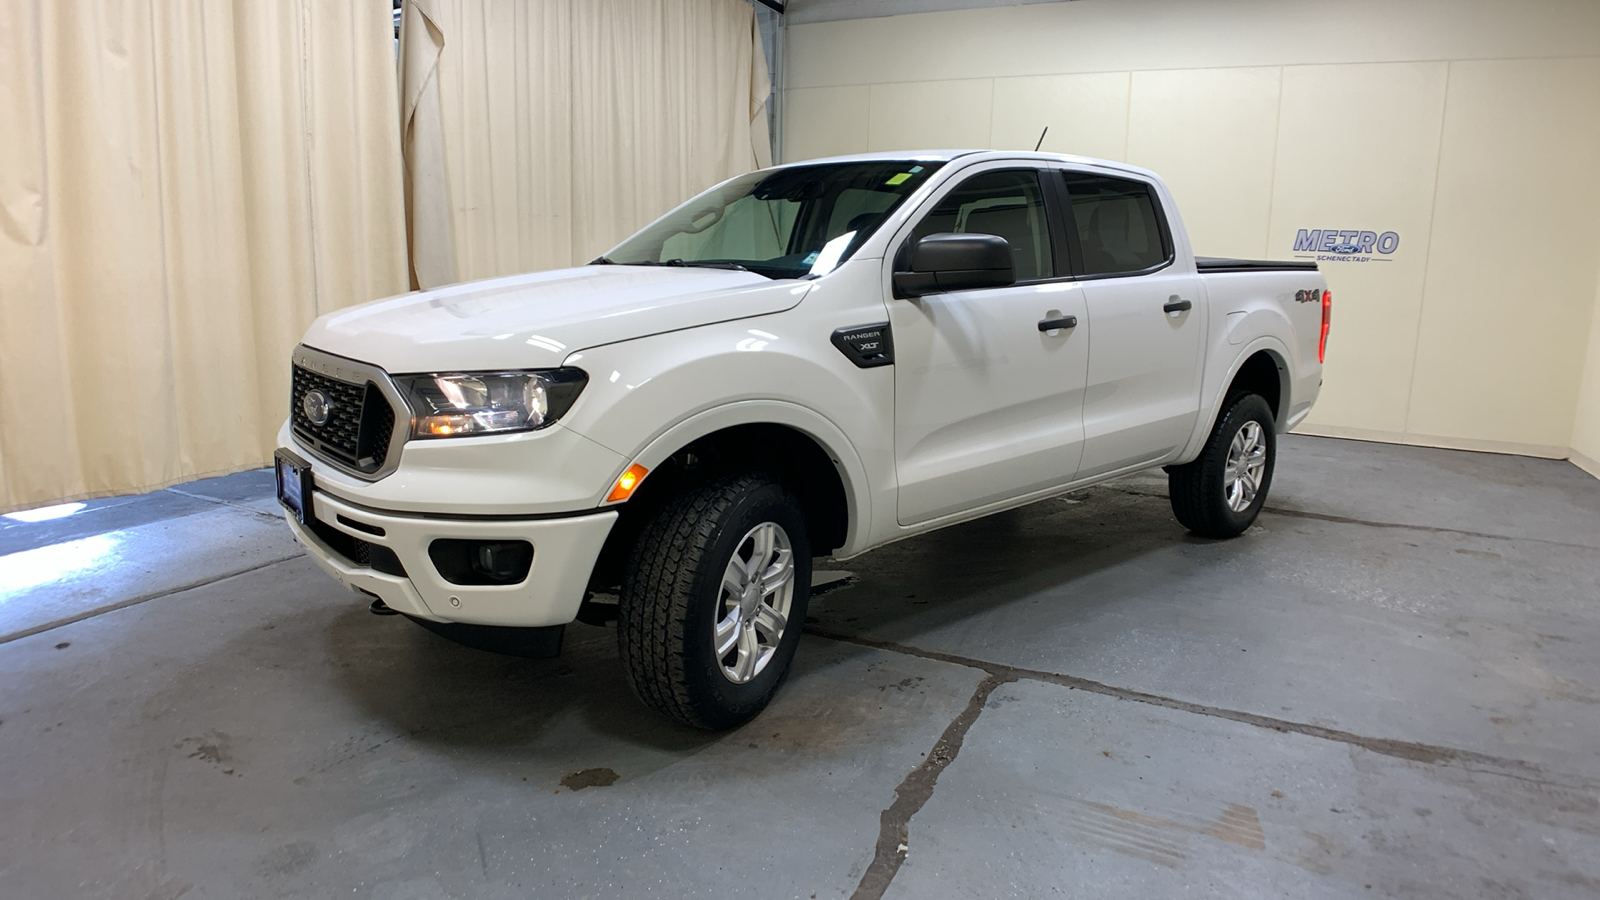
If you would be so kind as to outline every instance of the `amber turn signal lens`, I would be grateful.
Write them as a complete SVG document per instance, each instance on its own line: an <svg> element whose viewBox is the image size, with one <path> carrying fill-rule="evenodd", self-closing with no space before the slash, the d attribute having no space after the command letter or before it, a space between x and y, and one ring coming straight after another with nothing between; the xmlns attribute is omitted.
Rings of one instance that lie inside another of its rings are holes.
<svg viewBox="0 0 1600 900"><path fill-rule="evenodd" d="M640 484L648 473L646 468L637 464L631 464L618 478L613 488L606 498L606 502L620 502L626 500Z"/></svg>

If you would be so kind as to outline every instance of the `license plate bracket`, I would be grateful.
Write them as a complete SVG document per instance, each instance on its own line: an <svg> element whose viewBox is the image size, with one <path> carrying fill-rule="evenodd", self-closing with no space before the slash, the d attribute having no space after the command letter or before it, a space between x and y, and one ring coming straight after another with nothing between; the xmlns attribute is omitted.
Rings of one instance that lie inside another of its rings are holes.
<svg viewBox="0 0 1600 900"><path fill-rule="evenodd" d="M310 463L287 450L279 448L274 455L274 462L277 498L298 523L304 524L314 515L312 505L312 475Z"/></svg>

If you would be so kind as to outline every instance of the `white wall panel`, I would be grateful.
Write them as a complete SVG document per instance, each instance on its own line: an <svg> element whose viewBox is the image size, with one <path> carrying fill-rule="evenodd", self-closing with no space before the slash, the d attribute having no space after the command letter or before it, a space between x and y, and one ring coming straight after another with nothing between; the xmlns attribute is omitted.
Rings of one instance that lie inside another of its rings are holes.
<svg viewBox="0 0 1600 900"><path fill-rule="evenodd" d="M788 87L803 87L1063 73L1489 58L1550 58L1600 55L1600 3L1593 0L1310 0L1085 0L1017 7L941 12L792 26L789 30Z"/></svg>
<svg viewBox="0 0 1600 900"><path fill-rule="evenodd" d="M1126 159L1130 73L1116 72L995 79L993 122L990 146L1000 149L1034 149L1044 128L1048 127L1041 150L1117 160Z"/></svg>
<svg viewBox="0 0 1600 900"><path fill-rule="evenodd" d="M959 81L939 81L874 85L871 90L868 150L984 148L989 144L994 80L985 78Z"/></svg>
<svg viewBox="0 0 1600 900"><path fill-rule="evenodd" d="M1158 171L1171 187L1198 255L1260 257L1267 253L1281 70L1274 67L1173 72L1135 72L1132 79L1127 161Z"/></svg>
<svg viewBox="0 0 1600 900"><path fill-rule="evenodd" d="M867 151L870 87L858 86L788 90L784 97L786 122L795 125L784 129L783 161L792 161Z"/></svg>
<svg viewBox="0 0 1600 900"><path fill-rule="evenodd" d="M1564 447L1570 446L1579 384L1595 300L1596 251L1600 246L1600 167L1600 59L1464 62L1451 65L1423 311L1407 427L1409 433Z"/></svg>
<svg viewBox="0 0 1600 900"><path fill-rule="evenodd" d="M1334 321L1324 391L1309 423L1402 433L1405 427L1413 358L1418 332L1434 202L1434 180L1445 101L1447 62L1297 67L1285 68L1277 145L1269 257L1296 257L1295 240L1300 230L1355 229L1399 234L1401 243L1393 254L1373 254L1320 264L1335 294Z"/></svg>
<svg viewBox="0 0 1600 900"><path fill-rule="evenodd" d="M1299 229L1395 231L1402 240L1396 253L1370 262L1321 261L1337 296L1326 386L1308 430L1414 443L1562 455L1570 448L1600 460L1600 305L1600 2L1593 0L1350 0L1336 5L1304 0L1087 0L799 25L789 28L788 141L821 152L949 147L1030 148L1049 124L1045 149L1128 161L1160 171L1172 186L1200 254L1291 257Z"/></svg>

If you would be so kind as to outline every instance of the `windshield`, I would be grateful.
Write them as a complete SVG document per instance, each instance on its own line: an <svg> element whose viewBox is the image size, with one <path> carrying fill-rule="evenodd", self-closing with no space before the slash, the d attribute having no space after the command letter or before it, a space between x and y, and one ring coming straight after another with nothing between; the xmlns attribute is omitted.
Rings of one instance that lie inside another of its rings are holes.
<svg viewBox="0 0 1600 900"><path fill-rule="evenodd" d="M743 268L775 279L824 275L848 258L908 196L943 164L939 162L906 160L807 165L755 172L734 179L692 199L612 250L595 262L636 265L677 265Z"/></svg>

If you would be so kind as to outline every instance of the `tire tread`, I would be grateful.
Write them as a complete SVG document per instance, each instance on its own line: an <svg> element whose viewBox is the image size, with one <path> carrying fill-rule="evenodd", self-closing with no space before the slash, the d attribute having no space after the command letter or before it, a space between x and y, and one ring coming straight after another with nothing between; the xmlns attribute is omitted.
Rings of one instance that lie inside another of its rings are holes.
<svg viewBox="0 0 1600 900"><path fill-rule="evenodd" d="M639 536L624 578L618 625L619 653L627 682L644 704L684 724L705 730L728 727L724 717L696 702L688 687L691 676L687 655L686 617L699 595L698 584L705 555L714 543L725 514L742 496L774 483L757 473L719 477L684 491L665 505Z"/></svg>
<svg viewBox="0 0 1600 900"><path fill-rule="evenodd" d="M1269 459L1267 474L1252 512L1242 526L1223 501L1223 472L1232 438L1240 423L1238 417L1249 412L1245 407L1259 404L1267 413L1265 425L1269 430L1273 427L1269 408L1258 394L1236 391L1225 400L1222 411L1199 457L1189 463L1169 468L1169 500L1175 517L1188 531L1209 538L1230 538L1239 535L1253 522L1270 486L1274 463ZM1269 444L1269 453L1273 453L1275 444Z"/></svg>

